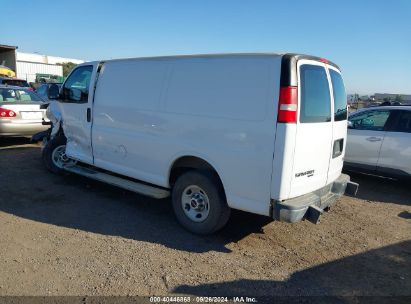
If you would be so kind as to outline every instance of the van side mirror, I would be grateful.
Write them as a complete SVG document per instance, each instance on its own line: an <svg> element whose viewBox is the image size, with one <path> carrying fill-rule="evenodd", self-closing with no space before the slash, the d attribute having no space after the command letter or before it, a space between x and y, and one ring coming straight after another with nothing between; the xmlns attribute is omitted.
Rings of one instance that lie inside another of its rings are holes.
<svg viewBox="0 0 411 304"><path fill-rule="evenodd" d="M352 122L348 120L347 123L348 130L349 129L354 129L354 126L353 122Z"/></svg>
<svg viewBox="0 0 411 304"><path fill-rule="evenodd" d="M48 99L59 99L59 88L57 84L53 84L49 87L48 94Z"/></svg>

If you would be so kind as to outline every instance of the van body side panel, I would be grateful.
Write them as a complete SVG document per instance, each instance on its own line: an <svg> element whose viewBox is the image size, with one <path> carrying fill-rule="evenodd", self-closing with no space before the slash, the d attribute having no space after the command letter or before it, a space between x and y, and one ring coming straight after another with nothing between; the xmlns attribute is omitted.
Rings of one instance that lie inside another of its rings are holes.
<svg viewBox="0 0 411 304"><path fill-rule="evenodd" d="M203 159L215 168L223 183L229 206L234 208L269 216L271 174L274 149L281 56L266 56L239 56L151 59L135 59L106 62L99 78L94 105L93 140L93 148L96 166L164 187L169 187L169 174L172 164L179 158L185 156L195 156Z"/></svg>
<svg viewBox="0 0 411 304"><path fill-rule="evenodd" d="M164 165L163 154L166 148L162 143L162 137L166 136L166 123L159 112L161 100L169 67L168 63L153 61L126 60L128 61L110 61L105 63L100 74L94 103L93 142L95 165L98 167L155 184L164 185L164 179L159 173Z"/></svg>
<svg viewBox="0 0 411 304"><path fill-rule="evenodd" d="M199 157L207 161L217 172L222 180L229 206L233 208L265 215L269 214L271 168L266 164L272 162L273 145L266 139L273 138L274 128L268 121L257 123L244 122L232 120L226 121L219 119L189 118L178 117L178 119L171 119L170 129L177 131L168 133L168 137L164 139L168 150L177 152L169 160L165 168L171 167L175 160L186 155ZM191 124L195 127L191 130L181 131L185 124Z"/></svg>
<svg viewBox="0 0 411 304"><path fill-rule="evenodd" d="M177 152L182 142L193 151L207 155L222 180L229 206L238 209L265 215L269 214L271 167L266 165L272 162L275 131L276 105L278 94L280 67L280 56L254 57L189 59L179 62L175 62L166 93L165 109L174 124L169 129L183 134L175 134L175 140L167 145L171 147L175 141Z"/></svg>
<svg viewBox="0 0 411 304"><path fill-rule="evenodd" d="M278 123L275 141L274 155L272 171L271 194L271 198L277 200L283 200L289 198L292 176L294 159L295 139L297 128L295 124Z"/></svg>

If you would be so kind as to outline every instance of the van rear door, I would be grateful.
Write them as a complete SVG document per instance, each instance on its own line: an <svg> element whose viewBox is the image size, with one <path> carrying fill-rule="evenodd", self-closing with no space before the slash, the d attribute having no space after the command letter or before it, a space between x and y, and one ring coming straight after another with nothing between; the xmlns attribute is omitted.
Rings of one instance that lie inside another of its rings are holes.
<svg viewBox="0 0 411 304"><path fill-rule="evenodd" d="M331 155L328 173L327 184L332 182L340 176L342 170L345 152L347 133L347 117L348 113L347 108L347 98L344 83L341 74L338 69L330 65L327 65L329 76L330 87L332 91L331 98L333 107L333 138Z"/></svg>
<svg viewBox="0 0 411 304"><path fill-rule="evenodd" d="M313 60L301 59L297 63L298 87L298 105L297 128L295 142L294 160L293 165L289 196L290 198L302 195L313 191L325 186L328 181L329 168L332 151L333 136L332 107L332 100L326 63Z"/></svg>

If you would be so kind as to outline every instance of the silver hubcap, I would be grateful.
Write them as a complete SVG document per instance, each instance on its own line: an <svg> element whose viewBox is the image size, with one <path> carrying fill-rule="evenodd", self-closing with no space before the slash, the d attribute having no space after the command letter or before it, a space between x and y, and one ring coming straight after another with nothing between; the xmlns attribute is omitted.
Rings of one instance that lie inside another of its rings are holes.
<svg viewBox="0 0 411 304"><path fill-rule="evenodd" d="M201 222L207 219L209 212L210 206L208 197L204 190L199 187L195 185L187 186L183 192L181 201L182 203L182 207L186 216L191 220L195 222Z"/></svg>
<svg viewBox="0 0 411 304"><path fill-rule="evenodd" d="M55 165L59 168L63 168L64 166L73 165L75 164L75 161L67 157L66 152L65 154L66 145L61 145L54 149L52 153L52 160L54 164Z"/></svg>

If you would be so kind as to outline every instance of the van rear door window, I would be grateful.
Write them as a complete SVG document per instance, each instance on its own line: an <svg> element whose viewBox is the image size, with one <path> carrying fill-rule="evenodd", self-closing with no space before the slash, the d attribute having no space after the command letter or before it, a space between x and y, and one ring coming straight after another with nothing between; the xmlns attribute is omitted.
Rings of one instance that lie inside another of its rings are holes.
<svg viewBox="0 0 411 304"><path fill-rule="evenodd" d="M343 80L340 74L334 70L330 69L330 73L333 90L334 104L334 121L339 121L346 120L347 118L347 99L344 85Z"/></svg>
<svg viewBox="0 0 411 304"><path fill-rule="evenodd" d="M331 121L331 103L329 87L326 71L324 67L305 64L300 66L300 88L301 92L300 105L300 123L312 123L327 122Z"/></svg>

